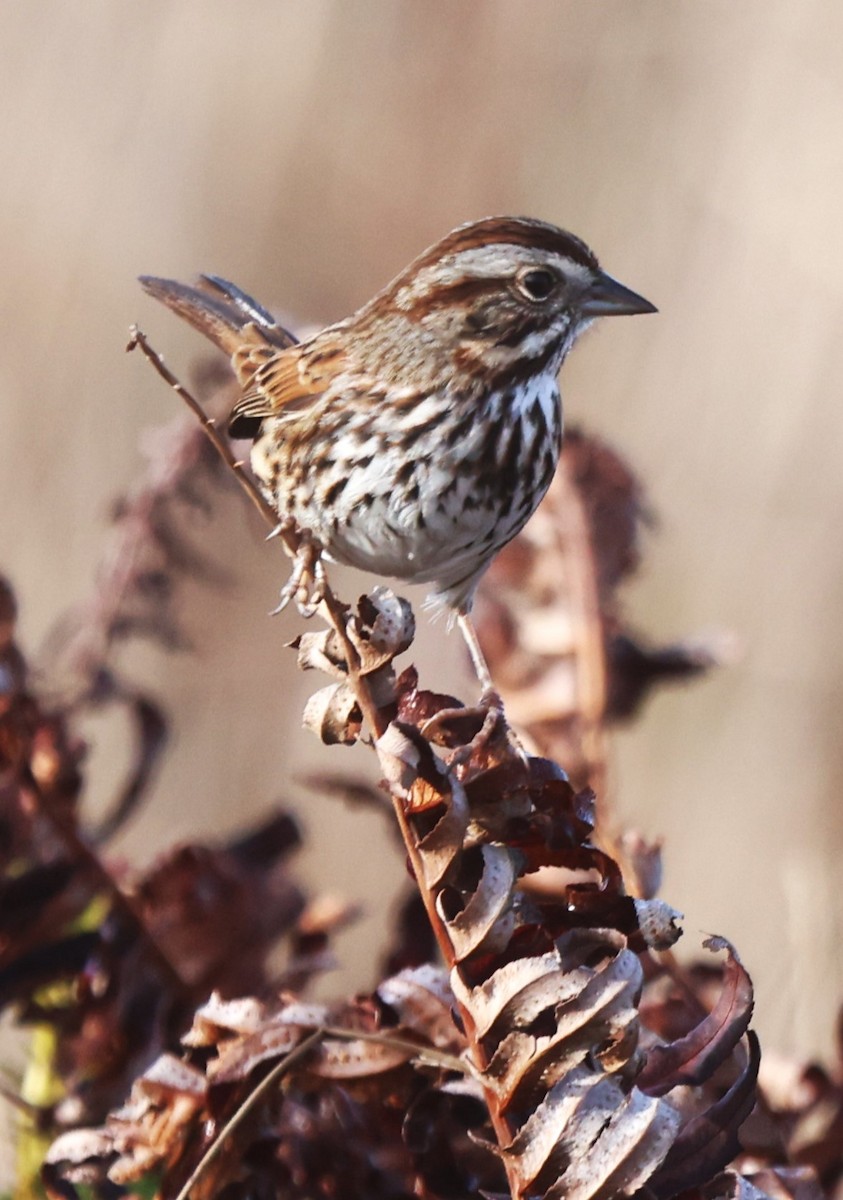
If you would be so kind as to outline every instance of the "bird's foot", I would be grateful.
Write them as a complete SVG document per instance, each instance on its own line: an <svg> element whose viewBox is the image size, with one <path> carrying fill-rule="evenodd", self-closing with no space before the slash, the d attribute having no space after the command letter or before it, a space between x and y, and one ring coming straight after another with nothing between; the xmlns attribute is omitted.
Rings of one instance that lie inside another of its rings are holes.
<svg viewBox="0 0 843 1200"><path fill-rule="evenodd" d="M470 740L459 746L453 751L449 761L451 766L458 766L468 762L476 753L485 751L501 735L526 766L529 755L514 730L507 724L502 698L494 688L486 688L482 693L476 705L467 707L453 707L441 709L422 724L420 731L424 737L429 738L433 736L445 734L448 725L464 725L466 721L482 719L480 727Z"/></svg>
<svg viewBox="0 0 843 1200"><path fill-rule="evenodd" d="M293 565L290 577L280 592L279 603L270 615L276 615L285 609L290 602L294 601L301 617L310 618L316 613L325 595L326 581L324 566L321 559L322 549L318 542L307 530L301 530L299 544L293 560ZM277 536L295 525L282 520L268 537Z"/></svg>

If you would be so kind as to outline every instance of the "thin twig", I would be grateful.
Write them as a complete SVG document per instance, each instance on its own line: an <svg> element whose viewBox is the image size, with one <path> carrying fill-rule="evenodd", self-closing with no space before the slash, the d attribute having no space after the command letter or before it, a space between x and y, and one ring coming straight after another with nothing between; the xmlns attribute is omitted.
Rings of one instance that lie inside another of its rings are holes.
<svg viewBox="0 0 843 1200"><path fill-rule="evenodd" d="M316 1030L301 1041L284 1057L254 1089L226 1123L208 1148L174 1200L187 1200L192 1189L214 1159L218 1156L227 1140L267 1091L325 1037L325 1031L321 1028Z"/></svg>
<svg viewBox="0 0 843 1200"><path fill-rule="evenodd" d="M214 419L208 417L200 403L167 367L163 359L152 347L143 331L133 324L130 328L130 339L126 348L129 353L138 347L156 371L187 405L198 419L204 432L228 467L235 475L251 501L271 527L276 527L278 523L277 514L246 473L242 463L235 458L227 441L221 434ZM294 556L298 548L298 539L292 531L281 530L280 536L290 553Z"/></svg>

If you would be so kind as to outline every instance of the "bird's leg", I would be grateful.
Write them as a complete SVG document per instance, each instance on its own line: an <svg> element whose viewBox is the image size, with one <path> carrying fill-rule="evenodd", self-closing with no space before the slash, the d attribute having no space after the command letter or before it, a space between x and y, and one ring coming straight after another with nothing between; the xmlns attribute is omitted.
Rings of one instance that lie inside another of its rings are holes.
<svg viewBox="0 0 843 1200"><path fill-rule="evenodd" d="M481 693L477 707L485 712L483 726L471 741L470 750L486 747L500 721L504 724L510 742L522 758L526 760L526 755L523 747L514 732L507 726L502 698L494 686L488 664L481 648L474 625L468 612L457 613L457 622L464 639L481 688Z"/></svg>
<svg viewBox="0 0 843 1200"><path fill-rule="evenodd" d="M291 575L281 591L278 604L271 615L279 614L293 599L302 617L308 618L314 615L324 597L326 583L325 570L321 559L322 549L317 540L306 530L299 530L300 540L294 557ZM282 520L269 536L270 538L278 535L295 524L289 520Z"/></svg>
<svg viewBox="0 0 843 1200"><path fill-rule="evenodd" d="M483 749L490 741L499 723L503 723L510 743L525 763L528 756L518 737L510 727L506 726L503 702L493 683L490 671L468 612L458 612L456 619L465 642L481 688L481 694L475 709L484 714L481 728L468 744L456 751L451 761L457 763L466 760L474 750ZM442 709L422 725L421 732L425 737L443 723L451 719L465 716L467 710L459 708Z"/></svg>
<svg viewBox="0 0 843 1200"><path fill-rule="evenodd" d="M490 671L481 647L470 615L466 612L457 613L456 620L465 641L479 682L481 686L481 703L483 698L492 694L498 695L495 691Z"/></svg>

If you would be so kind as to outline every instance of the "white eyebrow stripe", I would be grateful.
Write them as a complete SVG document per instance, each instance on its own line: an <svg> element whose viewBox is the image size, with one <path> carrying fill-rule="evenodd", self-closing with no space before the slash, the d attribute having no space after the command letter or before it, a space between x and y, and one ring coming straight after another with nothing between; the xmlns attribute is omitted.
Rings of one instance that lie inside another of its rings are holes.
<svg viewBox="0 0 843 1200"><path fill-rule="evenodd" d="M593 269L562 254L541 252L529 247L500 243L463 250L447 256L424 268L398 290L394 302L398 309L410 309L418 297L427 293L432 289L455 285L466 279L493 279L508 278L523 267L548 267L567 279L587 283L593 275Z"/></svg>

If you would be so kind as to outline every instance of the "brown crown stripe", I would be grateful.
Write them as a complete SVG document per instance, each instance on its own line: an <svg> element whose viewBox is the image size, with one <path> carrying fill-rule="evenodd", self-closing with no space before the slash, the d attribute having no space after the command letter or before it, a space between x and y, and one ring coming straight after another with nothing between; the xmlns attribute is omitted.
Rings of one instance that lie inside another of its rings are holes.
<svg viewBox="0 0 843 1200"><path fill-rule="evenodd" d="M444 256L485 245L502 244L520 245L563 255L582 265L596 270L600 268L596 256L581 239L548 223L528 218L509 218L491 217L459 227L425 252L402 273L403 277L414 274L420 269L434 264Z"/></svg>

